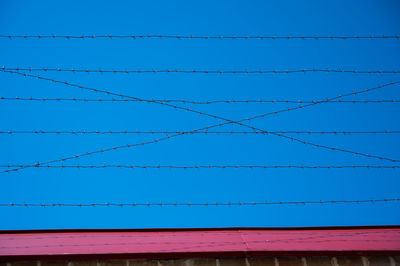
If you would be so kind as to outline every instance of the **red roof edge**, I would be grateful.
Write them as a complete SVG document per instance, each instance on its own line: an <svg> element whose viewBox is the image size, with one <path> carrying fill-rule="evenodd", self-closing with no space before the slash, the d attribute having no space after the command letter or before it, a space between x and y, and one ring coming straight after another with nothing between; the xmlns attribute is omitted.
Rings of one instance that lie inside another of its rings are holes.
<svg viewBox="0 0 400 266"><path fill-rule="evenodd" d="M0 231L0 261L64 260L135 259L221 258L226 257L271 257L314 256L400 256L400 225L381 225L379 226L342 226L320 227L251 227L207 228L165 228L143 229L56 229L34 230L6 230Z"/></svg>
<svg viewBox="0 0 400 266"><path fill-rule="evenodd" d="M400 225L367 225L365 226L326 226L304 227L224 227L202 228L133 228L113 229L107 228L91 229L82 229L84 228L76 229L35 229L13 230L0 230L0 234L7 234L30 233L56 233L79 232L167 232L174 231L178 232L183 231L218 231L241 230L284 230L282 231L291 230L337 230L339 229L343 230L350 229L399 229Z"/></svg>

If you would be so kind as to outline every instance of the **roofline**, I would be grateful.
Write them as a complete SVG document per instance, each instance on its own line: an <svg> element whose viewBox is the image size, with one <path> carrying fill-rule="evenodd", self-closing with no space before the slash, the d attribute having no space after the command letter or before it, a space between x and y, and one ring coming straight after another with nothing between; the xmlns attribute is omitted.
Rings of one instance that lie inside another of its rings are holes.
<svg viewBox="0 0 400 266"><path fill-rule="evenodd" d="M43 229L21 230L0 230L0 234L13 234L36 233L52 233L87 232L167 232L174 231L172 232L183 231L218 231L241 230L280 230L284 231L297 230L327 230L366 229L391 229L396 228L400 229L400 225L371 225L367 226L327 226L305 227L225 227L203 228L146 228L106 229Z"/></svg>
<svg viewBox="0 0 400 266"><path fill-rule="evenodd" d="M189 258L254 257L326 256L373 256L400 255L400 225L377 225L372 226L341 226L319 227L239 227L207 228L172 228L126 229L56 229L34 230L6 230L0 231L0 238L11 251L0 254L0 262L46 260L135 259L166 259ZM211 243L224 244L226 234L232 239L232 244L246 244L232 249L216 245L211 249L207 246L198 245L201 243ZM267 245L258 245L260 239L266 239L270 235L277 235L272 239L285 240L281 243L272 242ZM166 232L168 239L172 233L176 241L168 242L159 241L159 236ZM308 236L302 241L288 241L294 232L301 236ZM88 237L83 246L93 246L93 249L76 249L81 244L80 236ZM12 247L18 247L21 242L30 249L14 252ZM126 236L133 237L133 242L125 243L119 241ZM332 241L327 245L321 245L318 240L320 238ZM385 235L385 241L379 243L381 239L379 232ZM118 238L108 243L107 236ZM144 236L149 240L144 241L134 236ZM57 240L53 246L54 238L65 238L65 240ZM365 235L361 238L356 236L361 232ZM145 248L140 248L145 243L150 244ZM120 250L120 245L124 245L124 249ZM364 242L371 239L372 243ZM346 242L352 239L356 242ZM17 240L18 242L8 241L9 240ZM115 232L127 232L117 234Z"/></svg>

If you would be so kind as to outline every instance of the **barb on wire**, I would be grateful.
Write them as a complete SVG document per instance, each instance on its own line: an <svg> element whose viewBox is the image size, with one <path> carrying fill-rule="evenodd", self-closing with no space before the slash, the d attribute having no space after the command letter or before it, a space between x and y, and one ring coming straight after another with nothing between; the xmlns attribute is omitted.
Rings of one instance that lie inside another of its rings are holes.
<svg viewBox="0 0 400 266"><path fill-rule="evenodd" d="M283 168L292 169L349 169L347 168L355 169L359 168L374 169L396 169L400 168L400 165L139 165L104 164L100 165L37 165L32 168L64 168L93 169L116 168L139 169L161 169L165 168L172 169L239 169L243 168L254 169L279 169ZM31 165L15 164L0 165L0 168L29 167Z"/></svg>
<svg viewBox="0 0 400 266"><path fill-rule="evenodd" d="M63 81L60 81L36 75L29 74L13 71L0 69L2 71L8 73L21 75L27 77L35 78L78 88L105 94L128 98L150 103L155 103L198 114L226 121L222 123L193 130L193 132L210 129L211 128L233 123L236 124L259 131L265 131L261 129L241 123L241 122L263 117L270 115L274 115L278 113L290 111L303 108L317 104L327 102L348 96L352 96L390 86L400 83L400 81L393 82L371 88L353 92L329 98L323 101L281 110L235 121L227 119L226 118L180 106L173 105L168 103L164 103L116 93L105 90L101 90L71 83ZM30 167L57 162L62 162L66 160L74 159L80 157L108 151L135 146L151 144L178 136L185 135L183 134L175 134L163 138L141 143L124 145L95 151L77 155L65 158L42 162L29 166ZM313 143L278 133L274 133L274 135L307 145L310 145L319 148L343 152L361 156L394 162L400 162L399 160L363 153ZM25 168L17 168L1 171L0 173L18 171Z"/></svg>
<svg viewBox="0 0 400 266"><path fill-rule="evenodd" d="M203 202L196 202L192 203L188 202L165 203L161 202L153 203L111 203L84 203L80 204L72 203L0 203L0 207L122 207L127 206L131 207L148 206L148 207L153 206L165 207L170 206L184 206L188 207L195 206L203 206L208 207L213 206L217 207L226 206L245 206L268 205L299 205L322 204L333 204L337 203L348 204L369 203L373 203L394 202L400 201L400 198L389 198L385 199L374 199L352 200L338 200L302 201L276 201L254 202L209 202L211 203Z"/></svg>
<svg viewBox="0 0 400 266"><path fill-rule="evenodd" d="M191 69L187 70L183 69L157 69L159 70L151 69L129 69L125 70L117 69L80 69L52 68L37 68L1 67L0 70L13 71L46 72L61 72L84 73L99 73L128 74L153 73L175 73L198 74L284 74L303 73L307 73L311 72L314 73L318 72L329 73L341 73L364 74L399 74L400 70L359 70L327 69L306 69L272 70L213 70Z"/></svg>
<svg viewBox="0 0 400 266"><path fill-rule="evenodd" d="M375 39L400 39L400 35L330 35L323 35L307 36L295 35L293 36L251 35L232 36L228 35L180 35L140 34L114 35L110 34L106 35L70 35L42 34L27 35L1 34L0 38L4 38L13 39L17 38L24 39L32 38L37 39L96 39L100 38L113 39L220 39L218 40L227 39L242 39L246 40L250 39L267 40L292 40L296 39L305 40L313 40L326 39L330 40L339 39L343 40L348 39L370 40Z"/></svg>
<svg viewBox="0 0 400 266"><path fill-rule="evenodd" d="M371 131L198 131L194 132L190 131L130 131L126 130L122 131L104 131L98 130L92 131L88 130L78 131L69 131L57 130L53 131L43 130L7 130L5 131L0 131L0 134L61 134L71 134L76 135L81 134L85 135L90 134L207 134L243 134L248 135L273 134L277 133L284 134L335 134L333 135L342 134L348 135L351 134L399 134L400 130L393 130Z"/></svg>
<svg viewBox="0 0 400 266"><path fill-rule="evenodd" d="M323 101L322 99L316 100L266 100L262 99L238 100L218 100L202 101L198 101L179 99L150 99L151 101L176 103L189 104L209 104L226 103L230 104L245 103L291 103L295 104L314 103L319 101ZM21 97L0 97L0 100L28 101L38 101L42 102L51 101L61 102L64 101L87 102L138 102L138 100L132 99L117 99L113 98L109 99L103 98L98 99L78 98L35 98L31 97L27 98ZM383 100L343 100L329 101L329 103L400 103L400 100L394 99L385 99Z"/></svg>

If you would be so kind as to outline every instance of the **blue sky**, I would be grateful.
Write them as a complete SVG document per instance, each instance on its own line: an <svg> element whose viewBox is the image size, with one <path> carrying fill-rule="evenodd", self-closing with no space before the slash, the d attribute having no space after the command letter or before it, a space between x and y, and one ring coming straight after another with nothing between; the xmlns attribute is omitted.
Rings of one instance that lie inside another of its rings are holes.
<svg viewBox="0 0 400 266"><path fill-rule="evenodd" d="M335 35L396 35L400 34L399 1L112 1L4 1L0 2L0 34L113 35L149 34L302 36ZM399 169L204 169L57 169L31 168L1 175L0 203L202 202L336 200L399 198ZM0 39L1 66L9 67L108 69L191 69L231 70L312 69L317 68L371 70L400 70L400 40L223 40L123 39L68 40L64 39ZM298 205L243 207L157 207L35 208L1 207L0 229L83 228L134 228L179 227L379 225L400 223L399 203L376 203L372 204ZM234 99L319 100L400 80L399 74L363 74L319 73L234 75L230 74L100 74L35 72L31 74L147 99L226 100ZM136 165L400 165L386 161L312 147L272 135L198 135L180 136L160 143L103 153L68 161L65 165L131 164ZM1 130L120 130L187 131L222 122L216 119L156 104L135 102L53 102L9 101L1 100L0 105ZM250 121L249 125L266 130L354 131L400 130L398 115L400 108L398 103L375 104L326 103ZM30 164L121 145L138 143L166 135L57 135L1 134L0 139L0 164ZM365 134L343 135L287 134L307 141L400 160L399 134ZM111 98L105 95L49 82L0 72L1 97L71 98ZM285 103L221 104L206 105L178 105L236 120L255 115L297 106ZM400 99L399 84L345 99L352 100ZM248 130L238 125L227 125L214 130Z"/></svg>

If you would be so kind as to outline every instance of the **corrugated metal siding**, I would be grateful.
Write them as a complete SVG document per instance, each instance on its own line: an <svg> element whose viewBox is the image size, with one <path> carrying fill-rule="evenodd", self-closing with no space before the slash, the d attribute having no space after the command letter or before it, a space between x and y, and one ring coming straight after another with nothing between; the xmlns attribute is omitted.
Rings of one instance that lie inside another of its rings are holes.
<svg viewBox="0 0 400 266"><path fill-rule="evenodd" d="M79 256L83 257L98 256L113 258L120 256L122 258L156 258L242 256L275 256L344 255L352 254L356 255L367 254L395 255L400 252L400 228L361 228L339 229L299 229L295 230L273 229L198 230L156 231L116 231L40 232L0 233L0 258L26 256L30 257L41 256Z"/></svg>

